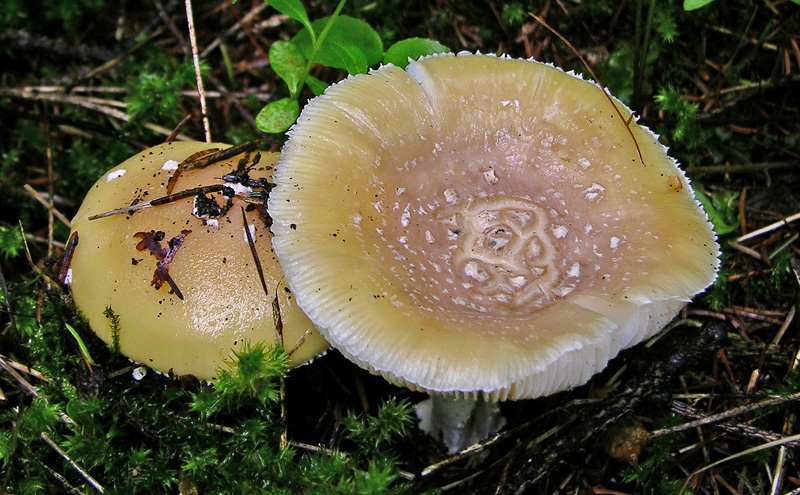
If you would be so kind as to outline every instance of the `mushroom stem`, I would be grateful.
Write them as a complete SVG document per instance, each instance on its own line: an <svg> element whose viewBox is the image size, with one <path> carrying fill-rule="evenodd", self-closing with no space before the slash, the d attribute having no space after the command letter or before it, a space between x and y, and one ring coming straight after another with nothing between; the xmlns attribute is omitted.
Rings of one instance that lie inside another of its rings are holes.
<svg viewBox="0 0 800 495"><path fill-rule="evenodd" d="M420 421L419 427L428 434L444 443L450 455L454 454L468 446L486 439L505 425L505 419L500 413L498 403L493 401L487 401L481 397L475 398L463 398L454 396L432 395L428 398L416 405L416 413Z"/></svg>

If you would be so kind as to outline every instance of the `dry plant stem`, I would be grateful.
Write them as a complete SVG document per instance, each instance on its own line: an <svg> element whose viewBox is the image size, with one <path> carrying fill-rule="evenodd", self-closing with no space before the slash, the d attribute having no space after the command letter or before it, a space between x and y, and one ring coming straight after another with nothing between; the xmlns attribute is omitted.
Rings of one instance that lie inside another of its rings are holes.
<svg viewBox="0 0 800 495"><path fill-rule="evenodd" d="M60 221L68 228L72 228L71 227L70 221L58 210L53 206L52 200L48 201L38 192L32 187L28 184L24 184L23 188L35 199L44 206ZM48 196L52 199L52 194Z"/></svg>
<svg viewBox="0 0 800 495"><path fill-rule="evenodd" d="M503 434L497 434L481 442L469 446L449 457L440 461L430 465L423 469L419 476L425 477L453 463L469 457L474 454L482 451L487 447L495 443L507 435Z"/></svg>
<svg viewBox="0 0 800 495"><path fill-rule="evenodd" d="M200 63L197 48L197 44L194 25L191 0L185 0L188 28L192 54L196 77L196 82L200 103L206 142L211 142L210 123L208 116L201 71L200 70Z"/></svg>
<svg viewBox="0 0 800 495"><path fill-rule="evenodd" d="M38 391L10 365L4 358L0 357L0 368L3 368L18 384L27 394L34 397L38 397Z"/></svg>
<svg viewBox="0 0 800 495"><path fill-rule="evenodd" d="M777 51L778 47L771 43L762 42L755 38L748 38L744 37L740 40L740 44L749 43L771 51ZM734 32L726 28L719 26L713 26L710 28L714 31L731 36L735 36Z"/></svg>
<svg viewBox="0 0 800 495"><path fill-rule="evenodd" d="M762 260L761 254L755 250L747 247L732 240L728 241L728 245L733 248L750 256L758 260Z"/></svg>
<svg viewBox="0 0 800 495"><path fill-rule="evenodd" d="M100 493L104 493L104 488L85 470L69 457L69 455L65 452L52 440L43 432L39 436L70 465L74 469L96 489Z"/></svg>
<svg viewBox="0 0 800 495"><path fill-rule="evenodd" d="M215 93L219 95L236 108L245 120L255 129L257 129L253 115L246 109L240 100L244 100L248 97L243 97L235 96L235 94L228 91L226 87L212 74L208 74L207 76L210 82L219 90Z"/></svg>
<svg viewBox="0 0 800 495"><path fill-rule="evenodd" d="M244 22L239 13L233 4L235 2L228 0L228 5L231 11L236 18L238 23L242 30L259 53L262 58L268 59L268 53L263 49L258 41L254 36L249 28L248 23Z"/></svg>
<svg viewBox="0 0 800 495"><path fill-rule="evenodd" d="M42 461L36 457L30 448L26 446L26 453L29 459L31 459L44 470L54 478L60 483L61 483L66 490L72 493L83 495L83 492L74 487L61 475L52 468L47 465Z"/></svg>
<svg viewBox="0 0 800 495"><path fill-rule="evenodd" d="M714 468L719 465L760 451L765 450L800 441L800 435L795 435L790 437L785 437L779 440L765 443L745 450L729 456L707 465L689 474L683 486L682 493L695 476L699 474Z"/></svg>
<svg viewBox="0 0 800 495"><path fill-rule="evenodd" d="M782 439L784 436L771 432L760 430L746 424L720 424L716 421L697 426L698 423L715 418L709 416L698 410L680 402L673 402L670 406L671 411L685 418L694 418L697 420L687 424L695 425L696 428L706 425L714 427L727 434L732 434L751 439L756 439L760 441L770 442ZM672 433L673 428L669 428L652 433L647 438L654 438L657 436L663 436L668 433L661 434L660 432L667 432ZM791 445L800 446L799 442L793 442ZM680 424L677 428L685 426ZM660 433L655 436L654 433Z"/></svg>
<svg viewBox="0 0 800 495"><path fill-rule="evenodd" d="M793 305L790 309L789 313L784 321L775 337L772 342L772 345L778 345L778 344L784 335L786 331L792 322L795 316L796 312L796 305Z"/></svg>
<svg viewBox="0 0 800 495"><path fill-rule="evenodd" d="M251 9L243 18L237 19L237 23L232 26L223 34L214 39L200 55L203 58L207 57L210 52L221 44L223 39L228 37L243 27L243 25L249 24L255 16L256 16L270 5L266 2L262 2L255 5L255 8ZM284 16L288 20L288 16Z"/></svg>
<svg viewBox="0 0 800 495"><path fill-rule="evenodd" d="M770 232L779 229L779 228L797 220L800 220L800 213L796 213L782 220L758 229L736 239L736 243L740 243L744 241L768 232Z"/></svg>
<svg viewBox="0 0 800 495"><path fill-rule="evenodd" d="M744 317L756 320L763 321L776 325L782 325L784 321L784 314L779 312L766 312L769 314L763 314L765 313L754 309L735 307L729 308L723 308L722 312L726 314L730 314Z"/></svg>
<svg viewBox="0 0 800 495"><path fill-rule="evenodd" d="M93 220L119 214L124 214L146 208L164 204L195 196L198 194L204 194L222 191L226 186L222 184L217 185L203 186L181 191L171 195L158 198L145 202L129 206L116 209L89 217L89 220Z"/></svg>
<svg viewBox="0 0 800 495"><path fill-rule="evenodd" d="M174 141L179 134L182 130L184 126L188 123L191 118L191 114L187 114L164 141L167 143Z"/></svg>
<svg viewBox="0 0 800 495"><path fill-rule="evenodd" d="M711 416L705 416L701 413L697 412L703 418L694 421L673 427L654 431L650 433L649 437L654 438L683 431L694 428L699 426L715 424L735 417L743 414L747 414L761 409L791 402L796 402L800 401L800 393L796 393L787 396L771 398L763 401L742 406ZM681 414L681 411L688 411L692 409L687 406L676 406L676 413Z"/></svg>
<svg viewBox="0 0 800 495"><path fill-rule="evenodd" d="M95 98L75 96L51 93L45 94L39 94L33 91L29 91L5 88L0 88L0 96L6 96L35 101L41 100L76 105L83 107L126 122L130 121L130 116L123 112L111 107L111 102L115 106L125 105L118 102L113 102L106 100L99 100ZM143 126L148 129L157 133L167 136L171 134L171 130L151 123L144 123ZM183 136L179 136L178 139L183 140L189 140L190 138Z"/></svg>
<svg viewBox="0 0 800 495"><path fill-rule="evenodd" d="M110 86L99 86L95 87L79 86L69 88L65 86L49 85L33 85L20 87L13 90L27 94L65 93L69 90L70 94L87 93L108 93L120 95L124 95L129 92L126 88ZM252 88L252 89L234 92L218 91L205 91L206 98L233 98L242 99L253 98L265 101L271 100L272 96L264 93L262 89L258 88ZM109 100L95 99L111 106L116 106L120 108L126 108L127 104L113 100ZM196 90L180 91L181 95L188 97L196 96ZM5 90L0 89L0 95Z"/></svg>
<svg viewBox="0 0 800 495"><path fill-rule="evenodd" d="M5 367L1 365L3 363L16 370L46 382L49 382L50 380L35 369L29 367L16 361L12 360L5 356L0 355L0 366Z"/></svg>

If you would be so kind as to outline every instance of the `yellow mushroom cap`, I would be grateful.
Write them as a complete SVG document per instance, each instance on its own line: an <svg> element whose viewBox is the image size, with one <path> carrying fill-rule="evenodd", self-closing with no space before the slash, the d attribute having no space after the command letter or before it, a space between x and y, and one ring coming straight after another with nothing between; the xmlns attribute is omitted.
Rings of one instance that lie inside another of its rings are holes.
<svg viewBox="0 0 800 495"><path fill-rule="evenodd" d="M334 85L304 109L287 142L274 176L276 186L269 199L276 252L299 304L333 346L362 366L394 382L430 392L497 399L535 397L581 385L621 350L657 333L689 299L713 282L718 268L719 249L712 228L681 171L649 130L632 122L625 126L632 112L614 99L622 119L598 85L539 62L460 53L421 59L404 70L389 65Z"/></svg>
<svg viewBox="0 0 800 495"><path fill-rule="evenodd" d="M224 215L201 218L203 212L195 209L195 196L131 212L90 220L93 215L166 196L168 181L178 165L193 154L214 148L223 149L230 145L193 142L173 142L144 150L108 172L92 187L72 222L72 231L78 233L79 241L70 265L70 287L75 302L97 334L110 345L113 340L111 322L106 313L108 307L119 317L118 343L123 354L158 371L193 375L201 379L211 379L244 343L275 343L276 337L272 301L276 293L283 325L284 345L289 351L309 333L291 357L291 364L300 365L327 349L327 344L295 303L293 295L282 281L283 276L271 247L271 235L257 204L245 214L262 267L269 296L263 290L244 228L241 207L246 207L247 185L229 184L238 194L232 198L232 205ZM206 167L182 172L172 192L176 193L197 187L224 184L222 176L236 171L242 155ZM147 243L157 241L157 232L163 232L160 248L174 250L167 271L182 295L183 300L164 282L157 290L153 284L159 260ZM279 153L262 153L256 165L254 156L248 161L250 179L269 178ZM220 192L206 194L222 207L229 200ZM172 238L181 240L180 246L168 245Z"/></svg>

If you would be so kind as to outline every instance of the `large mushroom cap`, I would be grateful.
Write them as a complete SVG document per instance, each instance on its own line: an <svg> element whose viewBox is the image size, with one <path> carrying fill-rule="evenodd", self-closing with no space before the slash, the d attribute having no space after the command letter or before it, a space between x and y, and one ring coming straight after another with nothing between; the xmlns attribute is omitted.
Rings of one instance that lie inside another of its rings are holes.
<svg viewBox="0 0 800 495"><path fill-rule="evenodd" d="M276 338L271 296L264 293L245 232L241 206L247 207L245 185L228 183L237 193L226 213L215 214L211 203L199 204L194 196L124 214L89 220L93 216L118 208L166 196L168 182L181 162L198 152L230 147L224 144L172 142L142 151L101 177L89 192L72 222L72 228L80 237L71 264L71 290L76 304L97 334L109 344L114 340L107 307L119 318L119 347L126 356L160 371L194 375L202 379L210 379L245 341L273 343ZM269 290L277 295L282 318L285 347L290 350L306 333L310 334L292 356L291 364L297 365L306 362L324 350L327 345L295 303L293 296L282 282L282 274L271 248L270 232L263 220L259 207L250 206L246 216ZM207 167L183 172L175 184L174 193L198 187L225 184L221 176L234 172L244 156L240 155ZM250 179L270 178L278 153L266 153L257 161L253 155L247 163ZM157 271L158 257L153 253L159 249L172 251L166 269L182 296L182 300ZM204 195L222 208L226 205L228 198L218 192Z"/></svg>
<svg viewBox="0 0 800 495"><path fill-rule="evenodd" d="M599 86L542 63L481 55L461 54L426 58L403 69L391 66L347 79L310 103L292 130L276 171L269 206L274 222L274 247L297 301L334 347L356 362L394 382L432 392L505 399L541 396L584 383L622 349L658 332L690 298L715 280L719 250L711 227L682 172L650 131L632 122L630 127L643 159L625 125L632 112L616 101L622 120Z"/></svg>

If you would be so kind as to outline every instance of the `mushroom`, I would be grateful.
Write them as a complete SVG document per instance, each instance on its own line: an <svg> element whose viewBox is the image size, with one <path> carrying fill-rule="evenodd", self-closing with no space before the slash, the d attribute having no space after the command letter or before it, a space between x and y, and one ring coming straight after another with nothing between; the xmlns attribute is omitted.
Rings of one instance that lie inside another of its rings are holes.
<svg viewBox="0 0 800 495"><path fill-rule="evenodd" d="M276 337L272 299L277 296L285 346L292 353L290 364L299 365L321 353L328 346L296 304L271 249L271 235L261 213L261 205L248 203L248 194L261 178L268 179L279 154L241 155L208 166L175 173L180 163L230 145L193 142L172 142L144 150L106 173L92 187L72 222L72 231L78 233L78 243L70 264L69 281L74 302L98 335L133 360L159 371L193 375L201 379L211 379L244 343L275 343ZM263 272L265 285L270 294L265 293L245 231L244 214ZM167 182L175 175L173 194L185 198L160 204L168 194ZM121 214L103 215L121 206ZM158 205L139 208L150 201ZM193 194L180 194L194 188Z"/></svg>
<svg viewBox="0 0 800 495"><path fill-rule="evenodd" d="M653 133L633 121L631 111L592 82L535 61L464 53L426 57L402 69L389 65L338 83L308 104L289 135L274 176L276 186L269 198L275 250L296 300L330 343L350 360L392 382L434 395L435 408L457 401L437 397L495 401L538 397L578 386L603 369L618 352L659 332L693 296L714 281L720 260L715 235L686 178ZM471 422L462 414L453 421L458 425Z"/></svg>

